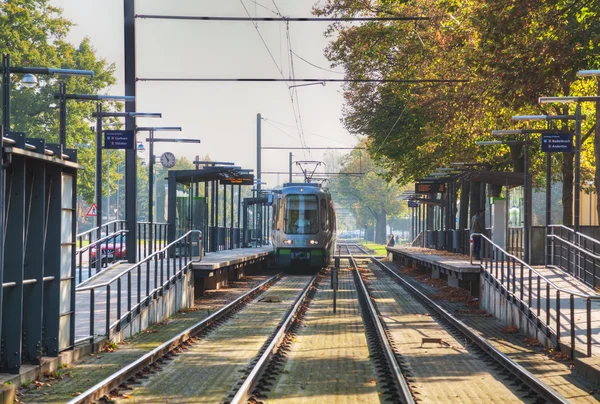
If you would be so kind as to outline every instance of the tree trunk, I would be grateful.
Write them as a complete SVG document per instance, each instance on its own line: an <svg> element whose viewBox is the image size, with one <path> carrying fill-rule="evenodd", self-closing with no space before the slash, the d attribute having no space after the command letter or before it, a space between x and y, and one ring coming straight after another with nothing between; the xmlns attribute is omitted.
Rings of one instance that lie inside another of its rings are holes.
<svg viewBox="0 0 600 404"><path fill-rule="evenodd" d="M378 212L376 220L376 229L375 238L376 238L375 242L379 244L387 244L386 235L386 213L387 212L383 211L382 212Z"/></svg>
<svg viewBox="0 0 600 404"><path fill-rule="evenodd" d="M470 187L470 181L462 180L462 183L460 199L460 205L459 226L459 230L463 230L469 227L469 209Z"/></svg>
<svg viewBox="0 0 600 404"><path fill-rule="evenodd" d="M574 153L563 153L562 170L563 177L562 192L563 214L563 226L573 226L573 195L574 177L573 173L574 157Z"/></svg>

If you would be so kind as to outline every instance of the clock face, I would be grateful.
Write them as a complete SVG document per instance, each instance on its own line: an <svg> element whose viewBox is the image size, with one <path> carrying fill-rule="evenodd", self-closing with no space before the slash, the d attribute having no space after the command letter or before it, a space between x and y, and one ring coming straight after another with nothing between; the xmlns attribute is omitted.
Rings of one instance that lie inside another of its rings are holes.
<svg viewBox="0 0 600 404"><path fill-rule="evenodd" d="M173 153L169 152L166 152L161 155L160 161L162 165L166 168L171 168L175 165L176 159Z"/></svg>

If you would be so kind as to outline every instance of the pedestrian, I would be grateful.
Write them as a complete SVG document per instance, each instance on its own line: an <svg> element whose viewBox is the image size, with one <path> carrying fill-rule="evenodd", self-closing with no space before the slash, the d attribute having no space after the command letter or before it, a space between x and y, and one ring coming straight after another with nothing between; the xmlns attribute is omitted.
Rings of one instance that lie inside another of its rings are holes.
<svg viewBox="0 0 600 404"><path fill-rule="evenodd" d="M390 235L389 242L388 240L387 246L390 247L394 247L395 245L394 235L392 235L394 234Z"/></svg>
<svg viewBox="0 0 600 404"><path fill-rule="evenodd" d="M476 259L480 259L480 253L482 240L481 239L480 234L484 234L485 230L485 224L484 213L483 209L478 209L475 215L472 217L471 222L470 233L472 237L473 241L473 254ZM477 234L476 237L472 235Z"/></svg>

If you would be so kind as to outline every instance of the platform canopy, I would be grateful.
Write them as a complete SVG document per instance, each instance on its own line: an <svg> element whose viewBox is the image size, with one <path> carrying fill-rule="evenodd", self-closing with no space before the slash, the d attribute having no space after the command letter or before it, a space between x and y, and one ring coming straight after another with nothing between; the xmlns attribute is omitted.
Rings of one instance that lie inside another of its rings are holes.
<svg viewBox="0 0 600 404"><path fill-rule="evenodd" d="M170 170L168 176L175 178L176 183L189 184L223 180L240 180L240 185L250 185L252 184L245 181L254 181L254 176L249 169L243 169L238 166L206 166L201 169L195 170Z"/></svg>

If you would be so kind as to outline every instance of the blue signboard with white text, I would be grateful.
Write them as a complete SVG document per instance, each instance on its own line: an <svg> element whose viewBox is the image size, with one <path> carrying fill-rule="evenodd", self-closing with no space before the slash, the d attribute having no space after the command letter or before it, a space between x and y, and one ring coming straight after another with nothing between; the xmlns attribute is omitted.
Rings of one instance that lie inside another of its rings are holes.
<svg viewBox="0 0 600 404"><path fill-rule="evenodd" d="M134 130L111 130L109 131L104 131L104 149L134 149Z"/></svg>
<svg viewBox="0 0 600 404"><path fill-rule="evenodd" d="M542 133L542 152L573 152L573 133Z"/></svg>
<svg viewBox="0 0 600 404"><path fill-rule="evenodd" d="M412 201L408 201L408 207L411 208L417 208L418 206L418 202Z"/></svg>

